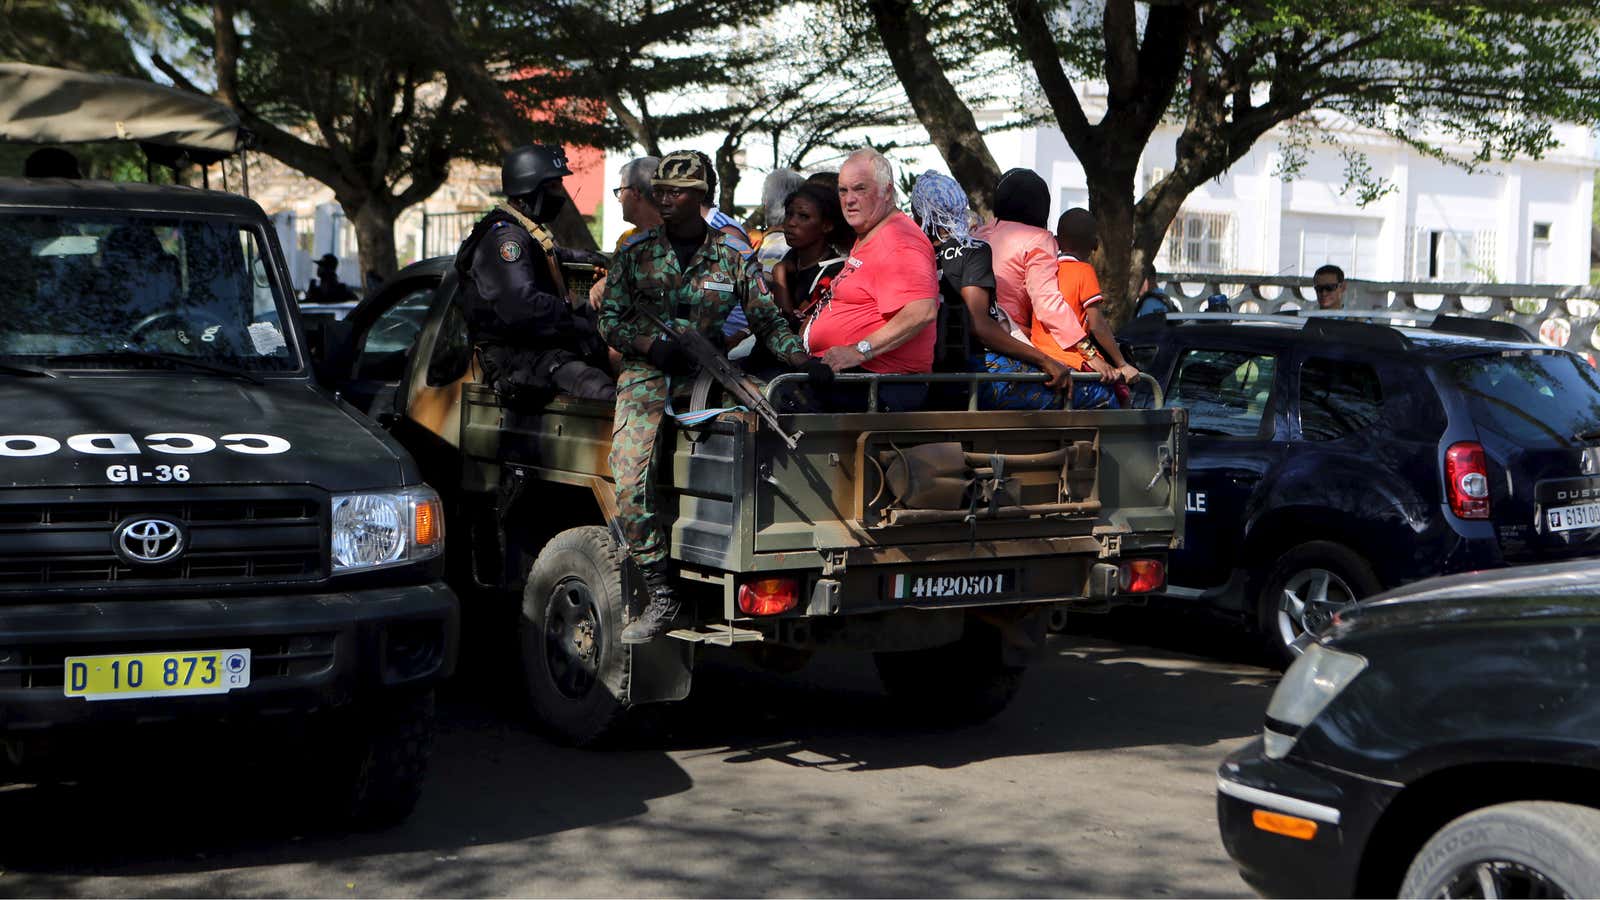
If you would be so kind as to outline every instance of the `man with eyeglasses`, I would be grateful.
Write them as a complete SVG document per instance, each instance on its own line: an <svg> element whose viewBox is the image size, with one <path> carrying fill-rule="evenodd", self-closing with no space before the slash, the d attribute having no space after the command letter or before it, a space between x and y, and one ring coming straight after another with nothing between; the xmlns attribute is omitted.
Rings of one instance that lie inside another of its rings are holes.
<svg viewBox="0 0 1600 900"><path fill-rule="evenodd" d="M620 185L612 190L620 205L623 220L636 227L625 230L619 237L615 246L615 252L619 252L646 231L661 225L661 217L652 194L651 181L659 164L659 158L651 156L630 159L619 170ZM590 289L589 300L592 307L598 311L604 296L607 279L602 275Z"/></svg>
<svg viewBox="0 0 1600 900"><path fill-rule="evenodd" d="M1325 310L1335 310L1342 309L1344 305L1345 283L1345 274L1341 268L1332 264L1325 264L1314 271L1313 286L1319 308Z"/></svg>
<svg viewBox="0 0 1600 900"><path fill-rule="evenodd" d="M649 604L621 633L623 644L650 642L678 617L666 534L656 515L651 476L656 441L670 397L684 397L700 369L692 353L635 311L641 306L681 328L693 328L717 345L731 311L742 307L751 329L776 358L825 382L833 372L807 354L799 338L790 330L767 289L758 262L746 258L747 244L708 226L699 209L708 189L707 166L694 152L674 152L662 158L651 183L663 225L645 231L615 256L599 318L600 334L622 355L622 371L618 380L613 443L609 458L617 495L618 522L633 560L639 567L649 595Z"/></svg>

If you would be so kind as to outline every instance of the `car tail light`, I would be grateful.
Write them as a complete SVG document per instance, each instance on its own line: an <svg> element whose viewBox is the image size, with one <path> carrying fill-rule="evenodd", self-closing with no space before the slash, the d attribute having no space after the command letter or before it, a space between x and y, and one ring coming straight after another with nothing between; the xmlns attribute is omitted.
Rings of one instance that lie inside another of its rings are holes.
<svg viewBox="0 0 1600 900"><path fill-rule="evenodd" d="M1122 562L1119 567L1119 583L1121 591L1129 593L1145 593L1160 589L1165 583L1165 567L1162 561L1154 559L1136 559Z"/></svg>
<svg viewBox="0 0 1600 900"><path fill-rule="evenodd" d="M1485 453L1481 444L1474 442L1459 442L1450 446L1446 453L1446 478L1448 499L1453 513L1462 519L1488 519L1490 514L1489 487Z"/></svg>
<svg viewBox="0 0 1600 900"><path fill-rule="evenodd" d="M738 607L745 615L766 616L780 614L794 609L798 603L799 589L797 580L788 576L755 580L741 585L738 596Z"/></svg>

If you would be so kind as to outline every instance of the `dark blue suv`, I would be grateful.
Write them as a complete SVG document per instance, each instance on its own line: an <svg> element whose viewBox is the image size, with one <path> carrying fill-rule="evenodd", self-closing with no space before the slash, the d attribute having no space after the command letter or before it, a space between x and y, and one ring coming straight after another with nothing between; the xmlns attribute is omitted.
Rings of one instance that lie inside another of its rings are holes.
<svg viewBox="0 0 1600 900"><path fill-rule="evenodd" d="M1169 404L1190 409L1185 547L1170 558L1169 596L1199 600L1247 618L1286 662L1302 632L1320 630L1334 610L1346 603L1421 577L1600 552L1600 378L1576 355L1532 342L1514 325L1442 316L1428 329L1334 318L1195 314L1136 318L1118 335L1139 365L1162 383Z"/></svg>

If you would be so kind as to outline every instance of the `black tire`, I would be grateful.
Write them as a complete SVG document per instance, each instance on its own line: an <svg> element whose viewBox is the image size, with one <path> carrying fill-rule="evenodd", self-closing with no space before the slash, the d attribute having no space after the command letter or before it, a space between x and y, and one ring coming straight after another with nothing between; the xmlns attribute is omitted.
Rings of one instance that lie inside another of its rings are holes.
<svg viewBox="0 0 1600 900"><path fill-rule="evenodd" d="M408 817L419 800L433 746L435 701L433 690L406 693L372 702L343 716L334 728L333 746L327 758L335 763L322 771L328 776L322 791L335 821L356 829L378 829L396 824Z"/></svg>
<svg viewBox="0 0 1600 900"><path fill-rule="evenodd" d="M1286 666L1299 654L1292 642L1305 631L1319 632L1326 624L1333 611L1348 602L1378 593L1382 586L1372 568L1359 554L1342 544L1318 540L1298 545L1285 552L1262 579L1256 607L1256 625L1267 653L1277 665ZM1309 592L1298 611L1293 608L1290 590L1296 595ZM1323 598L1315 597L1320 582Z"/></svg>
<svg viewBox="0 0 1600 900"><path fill-rule="evenodd" d="M1004 664L1001 632L988 624L968 618L962 638L954 643L922 650L874 653L874 662L883 688L910 718L922 724L949 727L976 724L992 718L1006 708L1019 690L1025 667Z"/></svg>
<svg viewBox="0 0 1600 900"><path fill-rule="evenodd" d="M1431 837L1410 864L1400 892L1401 897L1483 897L1482 882L1487 879L1501 897L1600 897L1600 809L1557 802L1527 801L1489 806L1455 819Z"/></svg>
<svg viewBox="0 0 1600 900"><path fill-rule="evenodd" d="M524 591L519 625L525 681L538 725L553 739L574 746L590 746L618 729L628 708L627 693L631 655L619 640L625 623L627 599L623 593L622 570L625 558L603 526L585 526L560 532L543 547L534 564Z"/></svg>

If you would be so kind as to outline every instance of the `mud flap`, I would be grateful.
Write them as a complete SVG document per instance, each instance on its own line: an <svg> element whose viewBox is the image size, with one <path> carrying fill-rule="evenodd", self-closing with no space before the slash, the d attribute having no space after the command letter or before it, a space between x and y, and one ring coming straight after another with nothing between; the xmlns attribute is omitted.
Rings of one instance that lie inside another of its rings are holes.
<svg viewBox="0 0 1600 900"><path fill-rule="evenodd" d="M646 644L630 645L629 650L632 656L629 671L628 698L630 705L681 700L687 697L691 689L694 645L687 641L672 639L663 636Z"/></svg>

